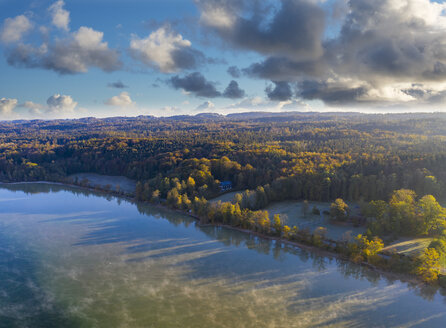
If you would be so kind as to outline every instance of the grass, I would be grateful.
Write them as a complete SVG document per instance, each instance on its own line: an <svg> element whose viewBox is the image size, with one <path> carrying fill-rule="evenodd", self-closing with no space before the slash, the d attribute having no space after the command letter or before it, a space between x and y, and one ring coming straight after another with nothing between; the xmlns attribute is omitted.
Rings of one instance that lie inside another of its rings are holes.
<svg viewBox="0 0 446 328"><path fill-rule="evenodd" d="M233 192L229 192L222 194L221 195L210 200L208 200L212 203L217 203L218 201L225 202L232 202L234 198L234 196L238 193L242 193L239 191L231 191Z"/></svg>
<svg viewBox="0 0 446 328"><path fill-rule="evenodd" d="M365 232L365 227L354 227L349 224L333 224L330 220L329 216L323 214L323 211L329 211L331 202L309 202L309 213L305 216L302 211L303 201L285 201L272 204L265 209L269 212L271 220L275 214L280 214L282 217L282 223L291 227L295 225L300 229L308 229L311 233L318 227L323 227L327 228L327 237L335 240L339 240L348 235L352 237ZM357 215L359 210L355 204L349 204L352 211L352 215ZM315 205L320 211L322 215L314 215L310 213Z"/></svg>
<svg viewBox="0 0 446 328"><path fill-rule="evenodd" d="M425 237L427 238L404 239L400 239L394 242L387 246L382 250L387 251L394 251L400 254L404 254L409 256L413 256L415 257L420 255L429 245L434 238ZM440 269L443 274L446 274L446 258L444 255L440 260Z"/></svg>
<svg viewBox="0 0 446 328"><path fill-rule="evenodd" d="M383 250L388 251L394 251L398 253L413 256L417 256L421 254L428 246L433 239L434 238L417 238L413 239L400 239L392 243L384 248Z"/></svg>
<svg viewBox="0 0 446 328"><path fill-rule="evenodd" d="M291 227L295 225L300 229L308 229L311 233L318 227L323 227L327 228L327 237L331 239L338 240L349 235L353 237L358 234L362 234L366 231L364 227L354 227L348 224L343 225L331 223L328 215L324 215L322 211L329 211L331 202L309 202L309 208L308 213L305 217L302 211L303 201L284 201L271 204L265 209L269 212L271 221L275 214L281 214L282 225L287 225ZM210 200L211 203L215 203L219 201L224 202L233 201L235 195L241 191L234 191L232 192L228 192ZM351 213L353 215L359 215L359 209L356 204L350 203ZM321 214L319 215L314 215L310 213L315 205L320 210Z"/></svg>
<svg viewBox="0 0 446 328"><path fill-rule="evenodd" d="M119 185L120 189L126 192L131 193L135 192L136 183L135 181L122 176L111 176L103 175L92 173L80 173L74 174L68 177L74 180L77 177L80 182L83 179L88 179L90 186L94 186L98 185L104 187L109 184L113 190L116 190L116 186Z"/></svg>

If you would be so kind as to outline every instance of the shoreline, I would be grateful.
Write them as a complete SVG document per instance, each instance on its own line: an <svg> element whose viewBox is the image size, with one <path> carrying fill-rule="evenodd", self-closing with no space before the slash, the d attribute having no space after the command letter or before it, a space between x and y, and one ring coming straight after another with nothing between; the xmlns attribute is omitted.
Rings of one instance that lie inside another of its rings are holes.
<svg viewBox="0 0 446 328"><path fill-rule="evenodd" d="M116 191L100 189L96 187L82 186L75 184L64 182L38 181L24 181L22 182L0 182L0 186L5 185L38 184L55 185L63 187L71 187L91 192L96 192L111 196L118 197L128 201L133 204L138 203L147 204L156 208L170 211L193 218L198 226L205 227L207 226L224 228L250 235L266 240L273 241L288 245L314 253L317 255L329 258L341 260L365 267L384 276L389 276L402 282L413 284L418 287L425 286L430 286L422 281L416 276L411 274L397 273L381 269L366 262L355 263L347 257L340 253L321 248L317 246L304 244L300 242L288 240L281 237L272 236L251 230L229 225L212 223L202 224L200 222L200 217L192 213L177 209L173 209L160 203L156 204L136 200L136 198L130 194L122 194Z"/></svg>

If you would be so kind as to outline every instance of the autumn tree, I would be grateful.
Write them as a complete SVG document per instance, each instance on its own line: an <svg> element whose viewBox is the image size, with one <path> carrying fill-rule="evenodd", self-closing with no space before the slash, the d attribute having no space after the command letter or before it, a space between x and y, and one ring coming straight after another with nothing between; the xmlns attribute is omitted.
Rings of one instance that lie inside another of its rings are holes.
<svg viewBox="0 0 446 328"><path fill-rule="evenodd" d="M418 202L418 207L420 214L423 217L425 233L429 235L437 235L444 231L446 227L446 221L445 219L446 215L446 211L437 201L434 196L430 195L426 195L421 198Z"/></svg>
<svg viewBox="0 0 446 328"><path fill-rule="evenodd" d="M282 227L280 215L279 214L275 214L273 218L273 226L277 234L280 235L282 231Z"/></svg>
<svg viewBox="0 0 446 328"><path fill-rule="evenodd" d="M353 242L348 244L352 260L356 262L360 262L364 260L368 260L376 255L383 249L384 245L383 241L379 237L375 237L372 239L368 239L366 235L359 234L354 238Z"/></svg>
<svg viewBox="0 0 446 328"><path fill-rule="evenodd" d="M349 215L349 208L347 204L340 198L338 198L331 204L330 209L330 216L334 219L338 221L345 221L348 219Z"/></svg>
<svg viewBox="0 0 446 328"><path fill-rule="evenodd" d="M424 282L431 283L437 281L439 273L439 259L440 257L437 251L433 248L426 248L422 254L419 259L419 264L416 270L417 275L419 275Z"/></svg>
<svg viewBox="0 0 446 328"><path fill-rule="evenodd" d="M195 188L196 184L194 179L190 176L189 176L186 183L187 189L189 194L192 195L192 194L195 190Z"/></svg>
<svg viewBox="0 0 446 328"><path fill-rule="evenodd" d="M160 201L160 192L157 188L156 190L152 192L151 200L150 201L155 204L158 204Z"/></svg>

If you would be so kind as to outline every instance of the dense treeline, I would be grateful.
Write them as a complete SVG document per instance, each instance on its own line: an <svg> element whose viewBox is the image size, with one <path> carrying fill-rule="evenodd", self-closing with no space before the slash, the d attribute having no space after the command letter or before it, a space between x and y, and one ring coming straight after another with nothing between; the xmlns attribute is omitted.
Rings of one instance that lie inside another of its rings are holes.
<svg viewBox="0 0 446 328"><path fill-rule="evenodd" d="M437 236L442 235L446 228L446 222L445 220L446 214L445 210L432 195L426 195L417 200L415 192L411 190L402 189L394 192L388 202L380 201L371 201L364 211L365 215L374 219L369 225L369 228L374 235L393 234L397 236L403 235L408 236Z"/></svg>
<svg viewBox="0 0 446 328"><path fill-rule="evenodd" d="M191 177L195 180L195 190L187 196L211 197L218 193L218 181L230 180L237 190L264 188L268 202L286 199L302 199L328 201L337 198L352 200L386 200L395 189L405 188L414 190L418 194L430 194L441 198L446 176L444 165L446 157L446 132L440 122L446 123L446 116L435 117L423 116L417 119L410 115L369 116L353 114L313 114L288 114L267 119L259 115L226 117L182 117L162 119L146 117L130 119L124 118L0 123L0 180L8 181L48 179L57 180L73 173L90 172L113 175L124 175L142 182L141 199L151 198L152 193L159 189L162 198L167 196L165 178L177 179L181 185ZM431 135L419 134L421 127Z"/></svg>

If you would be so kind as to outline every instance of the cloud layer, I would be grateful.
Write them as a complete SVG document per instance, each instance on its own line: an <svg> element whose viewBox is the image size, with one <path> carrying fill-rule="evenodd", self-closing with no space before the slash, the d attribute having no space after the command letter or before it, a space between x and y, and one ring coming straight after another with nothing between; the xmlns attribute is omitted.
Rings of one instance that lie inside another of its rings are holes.
<svg viewBox="0 0 446 328"><path fill-rule="evenodd" d="M445 14L446 4L422 0L382 0L376 1L362 0L336 1L345 8L345 15L337 15L339 31L327 39L325 33L329 18L320 2L307 0L280 0L279 5L266 1L231 1L208 0L198 1L202 24L225 41L240 49L245 49L265 56L264 60L252 64L242 70L248 77L273 80L276 86L265 89L270 99L283 99L290 95L290 90L284 90L285 85L276 82L292 82L299 89L296 95L306 99L318 99L331 104L387 102L399 102L408 103L426 98L426 94L439 93L446 79L446 19ZM227 70L234 77L240 72L234 66ZM417 92L409 92L413 83L417 84ZM442 98L428 98L432 101Z"/></svg>
<svg viewBox="0 0 446 328"><path fill-rule="evenodd" d="M188 110L226 108L230 99L237 99L238 104L254 109L253 103L264 109L268 106L298 107L305 102L331 108L341 108L347 106L385 108L440 108L446 99L446 3L430 0L190 0L197 11L189 11L197 17L167 15L166 19L146 24L147 32L131 33L138 28L120 21L112 26L119 26L119 33L109 39L117 30L107 30L98 20L91 23L102 27L98 30L96 25L80 24L64 0L55 0L39 12L39 6L29 6L29 10L4 19L0 27L0 41L8 64L15 67L44 69L63 75L87 73L92 70L107 72L121 71L121 75L135 89L138 85L127 72L149 75L154 87L159 87L156 97L166 97L166 108L176 108L184 98L173 104L165 86L191 96L205 99L195 100L188 98ZM27 101L19 105L11 98L1 98L1 114L12 114L15 107L26 108L36 113L73 112L78 105L71 97L55 94L44 106ZM128 92L122 92L104 102L109 105L123 107L135 105ZM100 86L121 89L129 87L115 77L100 80ZM140 89L131 94L145 94ZM216 66L225 63L226 70ZM258 103L259 93L263 101ZM225 59L210 59L217 56Z"/></svg>

